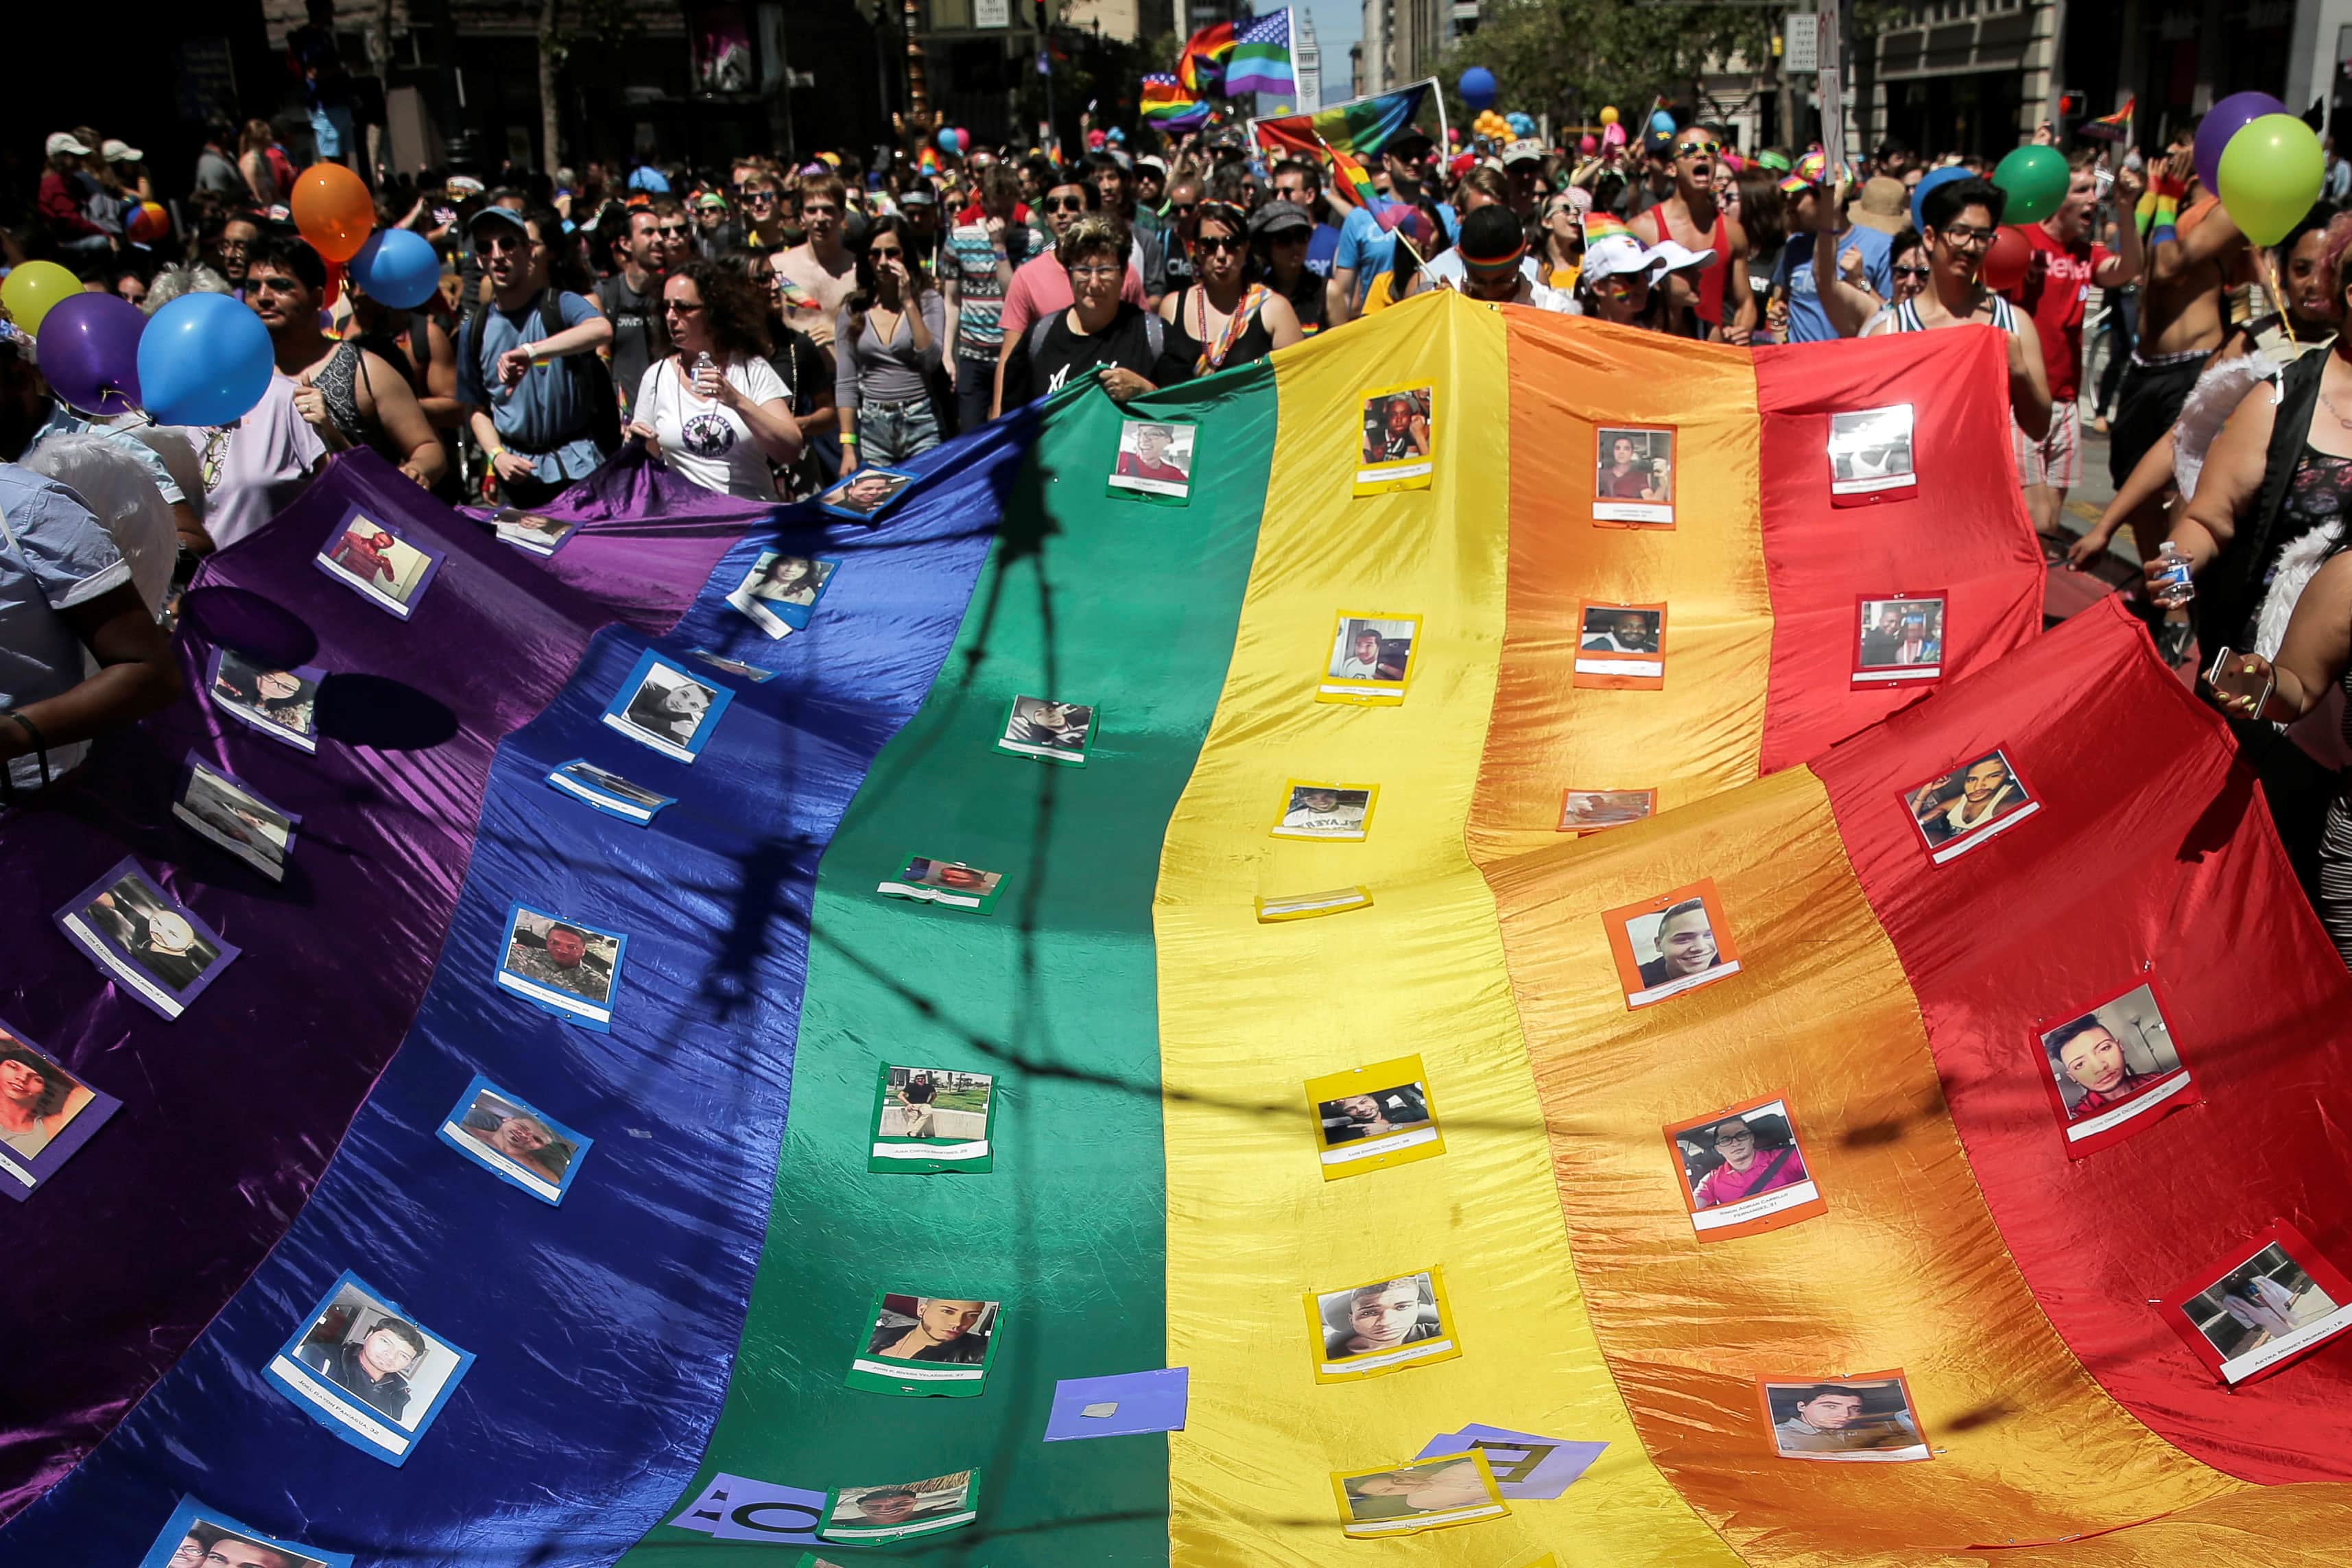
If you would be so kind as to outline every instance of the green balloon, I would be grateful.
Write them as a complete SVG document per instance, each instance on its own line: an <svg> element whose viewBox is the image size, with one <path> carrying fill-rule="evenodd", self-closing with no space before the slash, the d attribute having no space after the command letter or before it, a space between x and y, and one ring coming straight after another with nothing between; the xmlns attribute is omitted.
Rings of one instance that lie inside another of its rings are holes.
<svg viewBox="0 0 2352 1568"><path fill-rule="evenodd" d="M1993 184L2007 194L2002 222L2016 226L2038 222L2058 210L2067 194L2072 174L2065 157L2053 147L2035 145L2017 148L2002 159L1992 175Z"/></svg>
<svg viewBox="0 0 2352 1568"><path fill-rule="evenodd" d="M2217 172L2221 201L2242 233L2258 247L2274 247L2310 211L2321 193L2326 171L2326 158L2316 133L2297 117L2273 113L2252 121L2234 134L2225 147Z"/></svg>

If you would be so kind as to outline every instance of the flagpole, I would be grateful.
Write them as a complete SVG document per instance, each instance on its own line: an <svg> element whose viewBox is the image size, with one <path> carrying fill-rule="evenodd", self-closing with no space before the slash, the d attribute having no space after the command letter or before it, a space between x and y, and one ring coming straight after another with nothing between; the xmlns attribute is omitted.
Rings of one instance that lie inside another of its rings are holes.
<svg viewBox="0 0 2352 1568"><path fill-rule="evenodd" d="M1444 106L1443 90L1437 77L1433 76L1424 79L1431 89L1431 97L1435 105L1440 125L1437 145L1441 159L1450 156L1451 141Z"/></svg>

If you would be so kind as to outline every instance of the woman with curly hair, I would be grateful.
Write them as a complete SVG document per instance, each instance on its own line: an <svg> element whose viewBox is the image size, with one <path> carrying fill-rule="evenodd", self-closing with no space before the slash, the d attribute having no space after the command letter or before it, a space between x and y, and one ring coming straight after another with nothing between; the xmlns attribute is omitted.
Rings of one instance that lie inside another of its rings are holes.
<svg viewBox="0 0 2352 1568"><path fill-rule="evenodd" d="M630 434L644 439L648 454L698 486L744 499L772 502L779 499L771 464L789 466L800 457L804 441L782 382L768 361L764 305L752 283L738 270L711 261L695 261L669 276L663 289L665 317L674 353L648 367L637 389Z"/></svg>

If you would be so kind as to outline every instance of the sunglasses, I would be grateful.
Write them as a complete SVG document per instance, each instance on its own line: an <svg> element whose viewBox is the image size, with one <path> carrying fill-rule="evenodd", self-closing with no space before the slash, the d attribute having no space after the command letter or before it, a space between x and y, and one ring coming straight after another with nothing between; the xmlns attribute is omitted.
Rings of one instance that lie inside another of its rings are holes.
<svg viewBox="0 0 2352 1568"><path fill-rule="evenodd" d="M1171 203L1171 211L1180 216L1192 214L1198 210L1199 203Z"/></svg>
<svg viewBox="0 0 2352 1568"><path fill-rule="evenodd" d="M1891 269L1895 276L1907 278L1925 279L1930 276L1930 268L1921 265L1895 266Z"/></svg>
<svg viewBox="0 0 2352 1568"><path fill-rule="evenodd" d="M665 224L656 226L655 232L665 237L684 237L689 233L689 226L683 224Z"/></svg>
<svg viewBox="0 0 2352 1568"><path fill-rule="evenodd" d="M877 246L869 248L868 253L869 257L877 260L901 258L905 253L902 247L896 246L884 247Z"/></svg>
<svg viewBox="0 0 2352 1568"><path fill-rule="evenodd" d="M1210 237L1203 236L1197 239L1195 243L1200 249L1206 252L1231 252L1239 254L1246 251L1247 245L1245 240L1238 237L1226 236Z"/></svg>
<svg viewBox="0 0 2352 1568"><path fill-rule="evenodd" d="M474 243L477 255L489 255L505 251L526 252L531 243L526 238L509 236L492 236L478 239Z"/></svg>
<svg viewBox="0 0 2352 1568"><path fill-rule="evenodd" d="M1049 197L1042 204L1048 213L1066 212L1073 213L1086 211L1087 205L1081 197Z"/></svg>
<svg viewBox="0 0 2352 1568"><path fill-rule="evenodd" d="M1723 150L1722 143L1711 139L1678 143L1676 149L1676 156L1683 157L1717 154Z"/></svg>
<svg viewBox="0 0 2352 1568"><path fill-rule="evenodd" d="M705 307L702 302L686 302L676 300L665 300L663 308L665 315L673 314L689 315L702 310Z"/></svg>
<svg viewBox="0 0 2352 1568"><path fill-rule="evenodd" d="M777 192L771 190L761 190L742 193L741 199L747 203L755 203L765 204L774 202L777 198Z"/></svg>

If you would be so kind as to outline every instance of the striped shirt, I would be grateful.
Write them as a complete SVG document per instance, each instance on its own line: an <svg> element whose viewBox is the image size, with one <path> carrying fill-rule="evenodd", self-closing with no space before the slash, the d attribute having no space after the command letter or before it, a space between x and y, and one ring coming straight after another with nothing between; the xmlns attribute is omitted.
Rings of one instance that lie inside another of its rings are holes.
<svg viewBox="0 0 2352 1568"><path fill-rule="evenodd" d="M1043 247L1034 230L1019 223L1008 223L1004 231L1009 268L1000 278L994 247L982 223L957 224L941 255L940 275L943 286L951 279L959 284L957 357L995 363L1003 342L1000 314L1012 270Z"/></svg>

